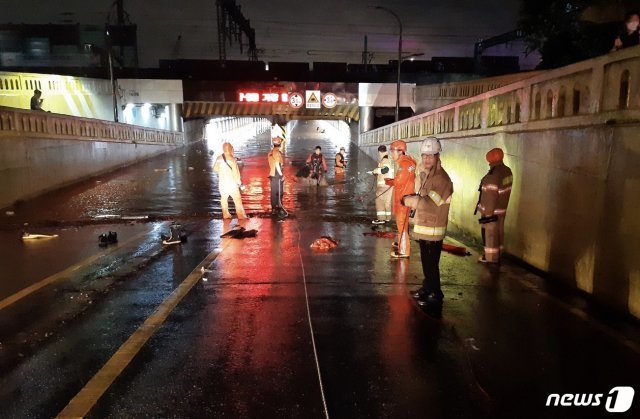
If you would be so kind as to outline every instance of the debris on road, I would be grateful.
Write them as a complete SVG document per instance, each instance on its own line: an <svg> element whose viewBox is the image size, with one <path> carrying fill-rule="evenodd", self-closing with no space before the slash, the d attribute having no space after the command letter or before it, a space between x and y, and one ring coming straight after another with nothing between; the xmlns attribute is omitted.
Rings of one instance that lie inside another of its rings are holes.
<svg viewBox="0 0 640 419"><path fill-rule="evenodd" d="M338 243L339 242L328 236L321 236L320 238L315 240L310 246L312 250L319 251L328 251L338 247Z"/></svg>
<svg viewBox="0 0 640 419"><path fill-rule="evenodd" d="M461 256L467 256L471 255L471 253L467 251L465 247L456 246L444 243L443 242L442 249L442 250L447 252L453 254Z"/></svg>
<svg viewBox="0 0 640 419"><path fill-rule="evenodd" d="M379 238L396 238L397 234L398 233L386 231L376 231L374 232L364 232L363 235L368 236L373 236Z"/></svg>
<svg viewBox="0 0 640 419"><path fill-rule="evenodd" d="M99 236L99 246L104 247L108 246L108 245L117 243L118 241L116 232L109 231L108 233L104 233Z"/></svg>
<svg viewBox="0 0 640 419"><path fill-rule="evenodd" d="M27 240L42 239L55 238L59 236L56 234L51 235L39 234L33 234L25 232L23 232L21 236L22 240Z"/></svg>
<svg viewBox="0 0 640 419"><path fill-rule="evenodd" d="M162 243L166 245L185 243L187 240L187 235L182 229L182 225L175 223L170 226L170 230L168 235L161 234Z"/></svg>
<svg viewBox="0 0 640 419"><path fill-rule="evenodd" d="M239 227L237 226L225 233L220 236L222 238L233 238L237 239L252 238L257 236L257 230L253 229L247 230L243 227Z"/></svg>

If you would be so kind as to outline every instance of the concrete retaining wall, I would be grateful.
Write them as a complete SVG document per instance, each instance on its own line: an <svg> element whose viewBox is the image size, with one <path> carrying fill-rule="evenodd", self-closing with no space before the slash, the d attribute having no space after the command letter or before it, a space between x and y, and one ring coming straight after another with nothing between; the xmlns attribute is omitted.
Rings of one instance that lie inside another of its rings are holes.
<svg viewBox="0 0 640 419"><path fill-rule="evenodd" d="M640 137L638 124L602 125L538 131L503 132L487 135L443 139L443 165L453 180L455 190L450 213L450 228L472 236L480 241L480 229L473 211L478 198L479 181L489 168L484 157L489 148L500 147L506 152L505 162L514 171L514 184L506 222L505 242L508 253L594 296L606 303L640 318L640 202ZM415 157L419 157L419 142L411 142L408 151ZM377 146L366 147L367 154L374 156Z"/></svg>
<svg viewBox="0 0 640 419"><path fill-rule="evenodd" d="M27 199L43 193L81 180L173 149L184 144L184 133L145 128L94 119L71 117L47 112L29 111L12 108L0 107L0 208L10 206L17 200Z"/></svg>
<svg viewBox="0 0 640 419"><path fill-rule="evenodd" d="M506 247L508 252L524 261L593 295L598 299L640 318L640 224L636 217L640 203L640 63L640 47L633 47L560 68L539 73L522 80L360 135L359 144L373 156L378 145L400 138L410 143L409 150L417 156L420 138L431 135L437 135L444 143L443 161L454 182L455 191L449 225L480 239L480 230L473 213L479 181L488 169L484 157L485 152L497 145L505 150L507 163L514 170L514 187L506 224Z"/></svg>
<svg viewBox="0 0 640 419"><path fill-rule="evenodd" d="M10 206L17 200L27 199L100 173L106 172L173 149L174 146L150 144L139 144L99 141L92 141L19 137L5 137L0 134L0 208Z"/></svg>

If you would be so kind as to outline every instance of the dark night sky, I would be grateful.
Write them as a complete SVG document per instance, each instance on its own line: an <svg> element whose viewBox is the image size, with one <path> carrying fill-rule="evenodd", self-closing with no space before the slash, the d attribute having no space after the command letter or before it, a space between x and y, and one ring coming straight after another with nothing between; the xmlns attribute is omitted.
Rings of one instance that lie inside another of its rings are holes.
<svg viewBox="0 0 640 419"><path fill-rule="evenodd" d="M360 63L364 42L364 35L368 35L369 51L373 52L373 63L384 63L396 58L398 26L393 16L373 8L378 4L392 9L400 16L404 27L403 49L408 53L425 53L424 60L436 56L472 56L474 43L478 40L515 29L521 0L409 0L378 2L371 0L324 0L320 1L292 0L238 0L243 12L255 29L258 48L264 51L258 58L265 61L331 61ZM160 58L218 59L215 0L186 0L182 1L156 0L123 0L131 21L138 25L139 62L142 67L155 67ZM78 23L103 25L113 0L58 0L54 1L14 0L0 0L3 23ZM236 43L227 49L227 59L244 59Z"/></svg>

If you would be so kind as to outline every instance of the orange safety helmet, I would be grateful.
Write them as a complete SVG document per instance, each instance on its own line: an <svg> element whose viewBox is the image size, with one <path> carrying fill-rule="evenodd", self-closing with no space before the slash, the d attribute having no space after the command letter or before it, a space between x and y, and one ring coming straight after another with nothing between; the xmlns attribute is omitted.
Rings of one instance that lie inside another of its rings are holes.
<svg viewBox="0 0 640 419"><path fill-rule="evenodd" d="M233 147L230 143L226 142L222 146L224 154L233 155L233 151L234 151Z"/></svg>
<svg viewBox="0 0 640 419"><path fill-rule="evenodd" d="M504 153L502 149L500 148L493 148L493 149L486 153L486 159L490 164L497 163L502 161L504 157Z"/></svg>
<svg viewBox="0 0 640 419"><path fill-rule="evenodd" d="M280 146L282 142L282 138L278 136L279 137L276 137L272 138L272 142L274 146Z"/></svg>
<svg viewBox="0 0 640 419"><path fill-rule="evenodd" d="M393 150L395 149L400 150L406 153L407 151L407 143L401 140L395 140L397 141L393 141L390 146L390 149Z"/></svg>

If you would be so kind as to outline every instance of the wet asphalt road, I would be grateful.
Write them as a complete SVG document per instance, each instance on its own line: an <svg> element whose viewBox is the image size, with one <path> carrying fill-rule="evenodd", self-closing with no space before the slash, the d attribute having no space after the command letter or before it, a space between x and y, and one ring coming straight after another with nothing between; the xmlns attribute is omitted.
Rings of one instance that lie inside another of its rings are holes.
<svg viewBox="0 0 640 419"><path fill-rule="evenodd" d="M418 246L413 246L411 260L389 261L390 239L370 237L368 219L373 212L371 179L361 173L371 169L372 161L348 144L347 173L330 187L320 189L296 184L295 171L317 143L331 162L339 145L320 133L313 122L301 122L291 130L287 153L285 204L292 217L280 223L266 216L269 207L266 157L268 139L264 136L235 147L243 163L243 181L251 187L242 199L251 218L243 226L259 230L257 238L237 240L218 237L236 223L222 222L215 175L211 171L210 145L200 143L24 203L14 208L15 216L0 219L0 263L4 267L0 282L0 301L75 264L50 284L0 310L0 418L55 417L122 345L212 250L221 251L191 290L90 411L89 417L327 417L501 417L608 417L604 407L545 407L549 393L607 393L616 386L640 387L640 344L637 325L591 306L586 302L510 262L494 269L475 264L475 256L461 257L443 253L441 265L446 300L442 320L430 318L411 303L406 292L421 283ZM182 223L190 238L184 245L163 246L157 238L173 220ZM322 234L341 240L337 250L321 254L311 251L309 244ZM59 234L58 238L27 244L18 239L21 228L34 233ZM97 233L117 230L120 244L103 249L97 246ZM128 222L96 216L149 216L148 220ZM629 412L615 417L639 415L637 398Z"/></svg>

